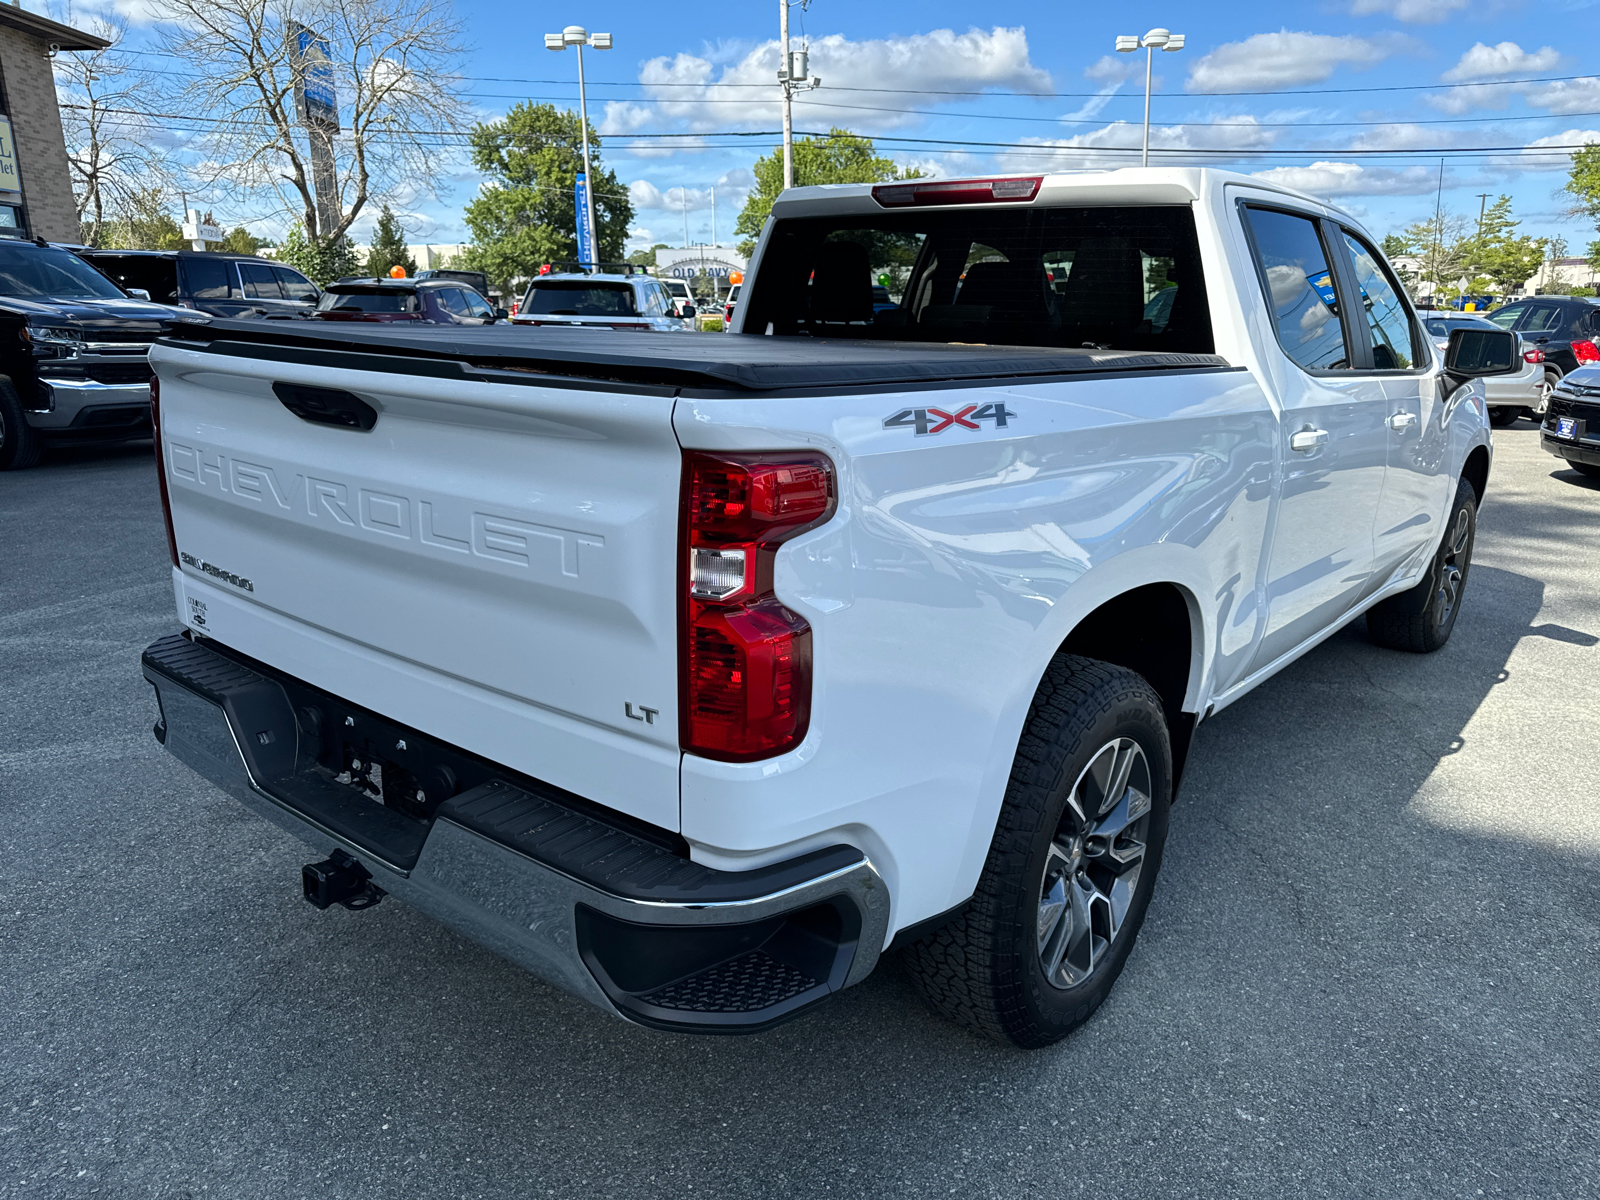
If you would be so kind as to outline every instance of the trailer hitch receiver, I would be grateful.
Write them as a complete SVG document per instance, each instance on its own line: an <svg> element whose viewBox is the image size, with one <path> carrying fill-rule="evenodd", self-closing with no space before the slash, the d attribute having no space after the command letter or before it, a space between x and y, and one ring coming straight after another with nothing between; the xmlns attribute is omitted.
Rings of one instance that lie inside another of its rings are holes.
<svg viewBox="0 0 1600 1200"><path fill-rule="evenodd" d="M324 861L305 865L302 869L302 880L305 899L321 911L336 903L354 911L375 906L387 894L372 882L370 873L357 861L341 850L336 850Z"/></svg>

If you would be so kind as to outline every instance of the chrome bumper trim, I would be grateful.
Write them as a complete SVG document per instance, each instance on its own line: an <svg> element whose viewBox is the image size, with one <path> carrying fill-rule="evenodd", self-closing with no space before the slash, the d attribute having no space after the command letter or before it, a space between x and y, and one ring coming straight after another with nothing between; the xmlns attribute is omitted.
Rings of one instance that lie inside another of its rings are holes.
<svg viewBox="0 0 1600 1200"><path fill-rule="evenodd" d="M148 383L108 384L90 380L41 377L38 385L50 387L53 402L49 411L24 410L29 426L44 430L63 430L69 427L83 409L106 405L130 405L148 402L150 392Z"/></svg>

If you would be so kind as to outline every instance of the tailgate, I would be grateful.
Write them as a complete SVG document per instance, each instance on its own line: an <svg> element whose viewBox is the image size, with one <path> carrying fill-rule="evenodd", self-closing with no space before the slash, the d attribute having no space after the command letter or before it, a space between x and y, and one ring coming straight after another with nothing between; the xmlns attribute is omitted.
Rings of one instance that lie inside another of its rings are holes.
<svg viewBox="0 0 1600 1200"><path fill-rule="evenodd" d="M151 353L160 382L162 442L179 557L178 603L184 619L217 640L346 699L492 760L671 830L678 827L676 634L677 512L681 464L668 389L482 381L393 372L271 361L168 346ZM280 401L283 385L342 390L371 406L377 418L368 432L302 419Z"/></svg>

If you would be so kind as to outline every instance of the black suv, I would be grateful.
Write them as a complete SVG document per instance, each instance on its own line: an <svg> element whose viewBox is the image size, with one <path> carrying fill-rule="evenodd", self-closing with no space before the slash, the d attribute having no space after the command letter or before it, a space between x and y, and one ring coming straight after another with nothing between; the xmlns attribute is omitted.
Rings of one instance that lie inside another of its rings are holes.
<svg viewBox="0 0 1600 1200"><path fill-rule="evenodd" d="M142 292L158 303L176 305L222 317L304 318L310 314L320 297L320 290L294 269L259 257L187 250L163 251L85 249L76 252L129 293Z"/></svg>
<svg viewBox="0 0 1600 1200"><path fill-rule="evenodd" d="M1509 304L1489 314L1488 319L1502 328L1516 330L1528 348L1542 350L1546 367L1545 393L1547 397L1560 378L1582 365L1600 362L1600 303L1587 297L1540 296Z"/></svg>
<svg viewBox="0 0 1600 1200"><path fill-rule="evenodd" d="M0 239L0 470L31 466L45 444L68 444L148 438L151 434L148 350L153 340L175 321L206 321L202 315L129 297L99 271L66 249L46 244Z"/></svg>

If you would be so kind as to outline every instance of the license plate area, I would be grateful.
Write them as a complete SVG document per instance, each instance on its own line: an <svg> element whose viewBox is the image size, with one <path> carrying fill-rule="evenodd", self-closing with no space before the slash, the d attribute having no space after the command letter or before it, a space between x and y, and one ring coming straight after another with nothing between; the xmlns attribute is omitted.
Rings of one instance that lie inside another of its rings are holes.
<svg viewBox="0 0 1600 1200"><path fill-rule="evenodd" d="M1577 420L1571 417L1561 417L1556 421L1555 436L1560 438L1574 440L1578 437Z"/></svg>

